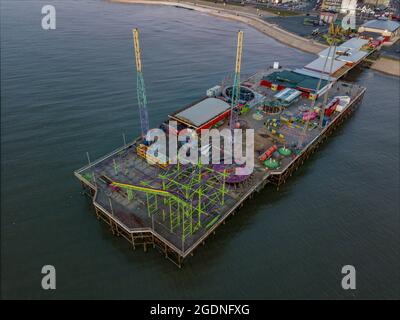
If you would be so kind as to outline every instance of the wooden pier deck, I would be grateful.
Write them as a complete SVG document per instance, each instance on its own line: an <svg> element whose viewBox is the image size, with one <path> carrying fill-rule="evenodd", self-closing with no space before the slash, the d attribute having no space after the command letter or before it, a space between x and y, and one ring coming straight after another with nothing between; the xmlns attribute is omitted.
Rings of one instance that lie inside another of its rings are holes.
<svg viewBox="0 0 400 320"><path fill-rule="evenodd" d="M112 192L100 182L99 177L104 174L114 178L123 179L124 175L123 171L127 172L126 179L132 179L132 176L153 178L162 173L162 169L148 163L136 155L136 146L138 140L128 144L74 172L75 176L79 179L85 193L92 199L96 218L109 226L112 233L129 241L133 249L143 247L144 251L152 247L158 249L165 257L181 267L184 260L191 256L198 248L202 246L211 235L215 234L217 229L226 222L227 218L239 211L246 201L252 198L268 184L273 184L279 189L280 185L284 184L318 148L356 109L363 97L366 88L339 82L335 84L338 88L334 90L334 94L343 94L343 90L352 97L351 101L342 112L336 114L330 123L323 128L317 128L305 137L305 145L300 152L288 160L282 162L281 166L274 170L266 170L260 163L256 163L254 172L245 185L239 186L228 191L224 205L221 209L221 217L208 229L202 228L189 237L183 239L181 235L170 231L161 218L156 215L149 216L141 205L145 198L130 202L122 192ZM250 113L245 116L251 127L258 127L262 130L261 122L255 122ZM119 167L119 173L115 172L115 159L124 166L123 170ZM272 139L267 138L264 148L277 142ZM93 179L88 179L88 174L92 174Z"/></svg>

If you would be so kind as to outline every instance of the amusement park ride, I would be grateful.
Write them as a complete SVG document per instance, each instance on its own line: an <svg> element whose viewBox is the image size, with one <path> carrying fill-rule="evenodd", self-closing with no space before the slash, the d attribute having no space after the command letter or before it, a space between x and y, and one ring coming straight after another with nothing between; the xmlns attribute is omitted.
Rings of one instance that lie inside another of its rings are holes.
<svg viewBox="0 0 400 320"><path fill-rule="evenodd" d="M149 129L149 125L147 105L147 99L144 81L142 70L141 55L139 40L139 31L137 28L132 30L134 43L136 63L137 79L137 95L139 111L142 134L142 136L144 139Z"/></svg>
<svg viewBox="0 0 400 320"><path fill-rule="evenodd" d="M232 90L231 103L230 126L231 131L237 127L238 123L239 112L240 112L238 104L240 96L240 78L241 64L243 45L243 31L238 31L237 38L236 62L235 70L234 79Z"/></svg>

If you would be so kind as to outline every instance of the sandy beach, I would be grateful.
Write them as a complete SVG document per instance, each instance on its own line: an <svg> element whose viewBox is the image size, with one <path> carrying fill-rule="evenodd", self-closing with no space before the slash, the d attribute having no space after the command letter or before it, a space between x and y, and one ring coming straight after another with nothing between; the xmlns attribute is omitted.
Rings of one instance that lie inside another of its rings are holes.
<svg viewBox="0 0 400 320"><path fill-rule="evenodd" d="M256 9L247 7L239 7L230 5L224 6L220 4L215 4L211 2L197 1L196 3L187 1L174 1L166 0L162 1L156 0L108 0L114 2L136 4L159 5L165 5L181 7L201 12L221 18L233 20L245 23L266 35L284 44L308 53L317 54L328 46L302 37L282 29L275 25L265 21L260 18ZM371 69L382 72L389 75L400 76L400 61L381 57L371 67ZM266 12L262 12L262 16L272 16L272 14Z"/></svg>

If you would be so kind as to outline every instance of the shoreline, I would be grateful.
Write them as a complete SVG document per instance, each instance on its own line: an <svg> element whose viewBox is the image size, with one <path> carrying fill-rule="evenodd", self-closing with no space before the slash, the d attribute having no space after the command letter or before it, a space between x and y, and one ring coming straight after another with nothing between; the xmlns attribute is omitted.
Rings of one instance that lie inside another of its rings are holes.
<svg viewBox="0 0 400 320"><path fill-rule="evenodd" d="M317 55L320 51L324 50L328 46L309 39L307 39L280 28L259 18L254 9L249 8L244 12L239 12L230 6L228 8L216 6L212 3L203 4L203 2L199 3L191 3L186 1L162 0L107 0L115 3L134 4L157 5L163 5L179 7L193 10L211 15L220 18L232 20L244 23L281 43L297 49L304 52ZM400 61L388 58L380 57L377 61L373 63L370 69L381 72L388 75L400 77ZM269 13L264 14L274 16Z"/></svg>

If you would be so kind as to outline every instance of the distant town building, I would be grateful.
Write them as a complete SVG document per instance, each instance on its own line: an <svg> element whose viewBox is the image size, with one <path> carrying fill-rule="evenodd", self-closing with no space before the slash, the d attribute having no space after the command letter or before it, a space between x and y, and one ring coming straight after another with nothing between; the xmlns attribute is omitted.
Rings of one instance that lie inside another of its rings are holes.
<svg viewBox="0 0 400 320"><path fill-rule="evenodd" d="M356 11L357 1L355 0L324 0L322 1L321 10L324 11L331 11L343 13L353 12L354 14Z"/></svg>
<svg viewBox="0 0 400 320"><path fill-rule="evenodd" d="M323 11L329 11L342 13L346 13L351 12L355 13L357 2L358 1L352 0L323 0L321 7L322 12Z"/></svg>
<svg viewBox="0 0 400 320"><path fill-rule="evenodd" d="M323 0L323 1L321 5L321 10L324 11L332 11L339 12L341 8L342 4L342 0Z"/></svg>
<svg viewBox="0 0 400 320"><path fill-rule="evenodd" d="M370 20L359 27L358 32L363 36L376 38L375 37L383 36L385 42L392 42L397 40L400 36L400 23L395 21L387 20Z"/></svg>
<svg viewBox="0 0 400 320"><path fill-rule="evenodd" d="M364 4L366 4L376 6L385 6L385 7L389 6L391 0L364 0Z"/></svg>

